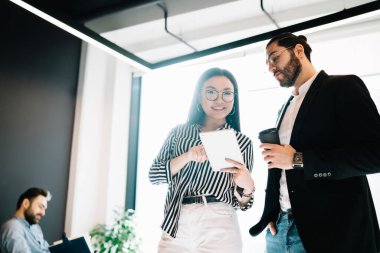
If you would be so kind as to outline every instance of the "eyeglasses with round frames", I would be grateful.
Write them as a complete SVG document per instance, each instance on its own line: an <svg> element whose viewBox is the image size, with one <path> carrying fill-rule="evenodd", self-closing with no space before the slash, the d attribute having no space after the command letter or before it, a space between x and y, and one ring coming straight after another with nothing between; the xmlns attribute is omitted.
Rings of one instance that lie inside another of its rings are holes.
<svg viewBox="0 0 380 253"><path fill-rule="evenodd" d="M205 95L206 99L210 101L214 101L218 99L220 93L223 101L227 103L233 102L235 94L233 91L228 91L228 90L220 92L214 89L205 89Z"/></svg>
<svg viewBox="0 0 380 253"><path fill-rule="evenodd" d="M276 65L282 54L284 52L289 49L293 48L293 46L289 46L291 47L288 47L280 51L273 53L269 55L266 61L266 65L272 64L270 65Z"/></svg>

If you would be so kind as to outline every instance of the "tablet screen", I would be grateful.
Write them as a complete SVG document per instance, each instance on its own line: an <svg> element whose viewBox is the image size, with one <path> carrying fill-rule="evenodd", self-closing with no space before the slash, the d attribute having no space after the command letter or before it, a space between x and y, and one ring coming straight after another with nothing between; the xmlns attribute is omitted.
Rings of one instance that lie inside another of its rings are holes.
<svg viewBox="0 0 380 253"><path fill-rule="evenodd" d="M235 133L233 129L228 129L224 130L205 132L201 132L200 137L209 161L211 166L214 171L218 171L223 168L231 167L231 164L226 161L225 162L225 158L229 158L238 162L244 164L244 161L237 141Z"/></svg>

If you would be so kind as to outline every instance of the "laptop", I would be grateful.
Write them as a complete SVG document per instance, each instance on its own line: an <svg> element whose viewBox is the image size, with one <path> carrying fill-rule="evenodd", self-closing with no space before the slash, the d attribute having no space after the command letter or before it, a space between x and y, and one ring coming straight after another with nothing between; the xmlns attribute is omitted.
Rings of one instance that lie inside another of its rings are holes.
<svg viewBox="0 0 380 253"><path fill-rule="evenodd" d="M83 236L70 240L65 236L64 236L62 241L59 242L49 247L50 252L53 253L93 253L90 248L89 244L87 242L86 238Z"/></svg>

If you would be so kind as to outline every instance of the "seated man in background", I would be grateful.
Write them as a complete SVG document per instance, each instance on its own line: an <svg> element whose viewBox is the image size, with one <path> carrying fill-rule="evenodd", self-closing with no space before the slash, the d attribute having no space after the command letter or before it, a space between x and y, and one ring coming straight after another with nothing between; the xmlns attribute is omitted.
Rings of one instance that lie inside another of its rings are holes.
<svg viewBox="0 0 380 253"><path fill-rule="evenodd" d="M3 224L0 229L0 253L41 253L50 252L48 248L49 246L46 240L44 240L42 230L38 224L44 215L47 208L47 202L52 198L49 192L43 189L37 188L30 188L19 197L17 204L17 209L13 217Z"/></svg>

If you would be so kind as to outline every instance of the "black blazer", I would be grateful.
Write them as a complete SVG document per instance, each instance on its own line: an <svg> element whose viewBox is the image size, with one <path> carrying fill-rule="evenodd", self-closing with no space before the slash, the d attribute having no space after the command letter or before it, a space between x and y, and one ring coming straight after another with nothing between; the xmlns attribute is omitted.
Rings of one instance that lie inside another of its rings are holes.
<svg viewBox="0 0 380 253"><path fill-rule="evenodd" d="M291 137L290 144L298 151L303 152L304 162L304 169L287 170L286 175L290 200L299 234L307 253L371 253L380 252L380 232L374 205L366 175L380 172L380 117L375 105L363 81L358 77L353 75L337 76L329 76L322 70L313 82L306 95L296 118ZM250 234L254 236L262 232L270 221L276 222L280 210L279 199L279 182L282 170L276 169L269 169L264 211L261 220L250 229ZM281 112L281 119L284 112Z"/></svg>

